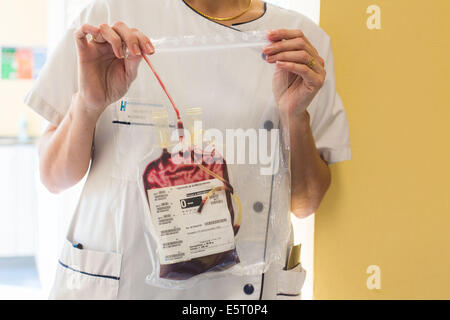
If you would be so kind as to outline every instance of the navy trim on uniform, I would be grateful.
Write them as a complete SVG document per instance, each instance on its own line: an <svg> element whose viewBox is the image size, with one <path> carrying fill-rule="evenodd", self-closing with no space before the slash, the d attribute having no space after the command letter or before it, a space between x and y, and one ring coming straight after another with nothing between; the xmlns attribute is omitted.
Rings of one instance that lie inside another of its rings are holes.
<svg viewBox="0 0 450 320"><path fill-rule="evenodd" d="M63 267L72 271L80 273L84 275L90 276L103 278L115 280L120 280L120 277L111 276L105 275L93 274L89 273L74 269L68 266L61 262L61 260L58 260L59 264Z"/></svg>
<svg viewBox="0 0 450 320"><path fill-rule="evenodd" d="M237 31L241 32L241 30L233 27L236 26L241 25L255 21L261 18L266 14L267 10L267 3L264 2L264 13L259 17L250 21L239 23L233 24L230 26L225 25L220 23L216 21L203 16L196 11L184 0L182 0L184 4L196 14L205 19L212 22L224 27Z"/></svg>
<svg viewBox="0 0 450 320"><path fill-rule="evenodd" d="M286 294L278 293L277 296L282 296L293 297L297 297L301 295L299 294Z"/></svg>
<svg viewBox="0 0 450 320"><path fill-rule="evenodd" d="M121 121L115 120L111 123L116 124L127 125L132 126L130 125L143 126L154 126L154 124L150 124L134 122Z"/></svg>
<svg viewBox="0 0 450 320"><path fill-rule="evenodd" d="M127 125L131 125L131 122L119 121L117 121L115 120L111 122L114 124L120 124Z"/></svg>
<svg viewBox="0 0 450 320"><path fill-rule="evenodd" d="M122 121L115 120L111 122L114 124L122 125L133 126L149 126L154 127L154 124L146 123L129 122L123 121ZM170 123L169 128L176 128L176 126Z"/></svg>

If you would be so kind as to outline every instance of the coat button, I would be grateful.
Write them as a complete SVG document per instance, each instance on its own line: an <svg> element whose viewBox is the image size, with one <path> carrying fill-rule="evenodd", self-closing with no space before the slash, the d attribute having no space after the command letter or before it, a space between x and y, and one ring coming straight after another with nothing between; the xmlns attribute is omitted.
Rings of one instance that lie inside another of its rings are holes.
<svg viewBox="0 0 450 320"><path fill-rule="evenodd" d="M267 120L266 122L265 120L264 127L265 129L269 131L271 131L274 127L274 125L272 121L271 120Z"/></svg>
<svg viewBox="0 0 450 320"><path fill-rule="evenodd" d="M254 293L254 286L251 284L246 284L243 289L245 294L250 295Z"/></svg>
<svg viewBox="0 0 450 320"><path fill-rule="evenodd" d="M255 202L253 206L253 210L258 213L259 213L263 211L264 207L263 203L262 203L258 201L259 202Z"/></svg>

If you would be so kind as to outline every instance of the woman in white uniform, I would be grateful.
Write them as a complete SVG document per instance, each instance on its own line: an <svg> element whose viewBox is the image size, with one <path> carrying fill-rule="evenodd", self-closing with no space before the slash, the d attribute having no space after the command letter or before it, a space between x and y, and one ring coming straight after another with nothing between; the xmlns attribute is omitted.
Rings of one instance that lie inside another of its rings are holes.
<svg viewBox="0 0 450 320"><path fill-rule="evenodd" d="M167 36L214 34L258 30L270 30L268 37L272 44L264 49L265 64L274 64L295 80L278 100L279 116L260 114L264 110L255 110L247 114L254 127L270 130L280 118L290 130L291 174L291 202L280 205L276 214L287 221L290 209L298 217L306 217L317 209L330 183L329 164L350 159L351 155L346 115L341 101L336 93L333 59L329 38L321 29L303 15L255 0L162 0L97 0L87 7L79 16L51 56L34 87L27 97L27 103L51 123L41 138L39 149L41 180L50 191L58 193L76 184L89 171L87 181L68 233L59 261L52 297L60 299L269 299L289 297L298 299L302 283L299 274L301 268L285 271L285 255L264 274L237 276L206 280L187 290L164 289L147 284L145 279L152 267L139 212L143 210L138 184L129 177L134 176L117 166L117 149L128 150L127 141L118 137L111 105L131 95L135 98L140 96L138 88L147 86L149 78L137 76L143 54L152 55L156 52L149 37L154 39ZM263 216L269 214L271 197L284 198L288 188L281 185L271 189L262 184L259 190L241 196L244 210L248 216ZM286 224L282 231L289 235L290 241L278 244L285 253L293 242L290 225ZM265 232L265 225L260 225L256 219L251 228ZM251 83L257 80L250 73L244 82ZM183 88L169 87L175 93ZM129 56L125 53L123 42L129 50Z"/></svg>

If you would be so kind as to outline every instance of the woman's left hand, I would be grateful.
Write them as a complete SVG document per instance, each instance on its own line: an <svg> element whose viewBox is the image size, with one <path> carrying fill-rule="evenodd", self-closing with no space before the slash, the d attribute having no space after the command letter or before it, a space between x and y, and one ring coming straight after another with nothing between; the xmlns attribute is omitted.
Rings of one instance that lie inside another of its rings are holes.
<svg viewBox="0 0 450 320"><path fill-rule="evenodd" d="M277 67L273 82L274 91L281 113L289 118L303 114L323 85L325 80L326 74L324 61L319 55L317 51L305 36L301 30L287 30L283 29L279 30L270 31L267 36L272 43L263 49L268 63L276 63Z"/></svg>

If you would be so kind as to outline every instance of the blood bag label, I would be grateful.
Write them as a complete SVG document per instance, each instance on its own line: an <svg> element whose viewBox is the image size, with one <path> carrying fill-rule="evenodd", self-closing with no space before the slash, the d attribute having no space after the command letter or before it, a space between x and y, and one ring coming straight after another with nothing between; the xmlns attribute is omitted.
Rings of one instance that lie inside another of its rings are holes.
<svg viewBox="0 0 450 320"><path fill-rule="evenodd" d="M156 227L157 234L160 241L160 258L161 264L171 264L190 260L235 249L234 235L230 212L228 208L225 190L214 192L206 202L201 213L196 212L206 194L213 188L223 186L223 182L217 179L213 179L195 183L164 188L148 190L148 195L151 211Z"/></svg>

